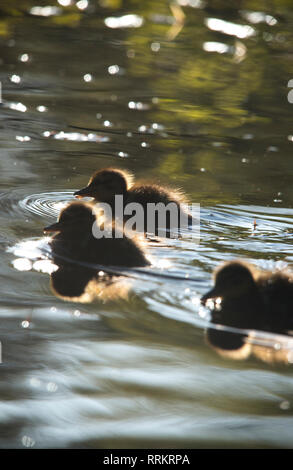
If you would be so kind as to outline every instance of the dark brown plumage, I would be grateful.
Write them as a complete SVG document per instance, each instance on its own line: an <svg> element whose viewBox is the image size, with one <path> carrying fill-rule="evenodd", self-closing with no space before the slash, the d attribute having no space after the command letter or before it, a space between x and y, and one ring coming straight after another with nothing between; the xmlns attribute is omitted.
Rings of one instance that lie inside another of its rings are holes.
<svg viewBox="0 0 293 470"><path fill-rule="evenodd" d="M262 330L275 333L286 334L293 329L293 273L286 271L263 271L250 264L240 261L232 261L221 266L214 272L215 286L201 298L204 305L209 299L221 298L221 304L212 309L212 323L221 324L231 328ZM211 328L208 332L208 340L212 345L229 350L240 348L246 335L236 334Z"/></svg>
<svg viewBox="0 0 293 470"><path fill-rule="evenodd" d="M53 237L50 244L54 255L59 256L67 257L68 259L82 261L88 263L112 266L139 267L149 265L142 248L134 239L128 237L123 230L116 227L116 236L109 238L96 238L93 234L93 227L95 223L100 223L96 213L91 205L79 202L72 202L60 212L59 221L45 228L43 232L58 232ZM114 234L114 228L109 230Z"/></svg>
<svg viewBox="0 0 293 470"><path fill-rule="evenodd" d="M99 270L98 265L118 267L140 267L149 265L141 245L133 239L129 238L123 230L116 227L115 229L120 238L96 238L93 234L93 227L96 222L101 223L92 206L79 202L73 202L60 212L58 222L44 229L45 233L58 232L51 238L50 245L52 249L54 263L59 267L51 275L51 287L55 295L65 300L81 302L90 302L97 298L104 300L108 300L116 298L126 298L131 285L123 276L107 274ZM115 235L114 228L110 225L109 232Z"/></svg>
<svg viewBox="0 0 293 470"><path fill-rule="evenodd" d="M133 178L131 174L124 170L113 168L106 168L96 172L90 179L87 187L75 192L74 195L79 198L84 197L93 197L96 202L101 203L106 203L110 205L112 209L113 219L115 216L115 196L123 195L123 211L127 204L136 203L140 204L144 212L143 224L145 233L148 227L147 204L155 204L162 203L166 206L172 202L178 213L175 223L170 218L169 213L167 213L166 222L166 227L169 231L172 227L180 227L180 212L187 213L180 204L186 204L185 198L179 190L171 190L155 184L133 184ZM153 227L155 233L161 235L158 231L160 227L159 220L155 220ZM124 214L124 222L130 218L132 214ZM192 225L192 219L189 215L188 224Z"/></svg>

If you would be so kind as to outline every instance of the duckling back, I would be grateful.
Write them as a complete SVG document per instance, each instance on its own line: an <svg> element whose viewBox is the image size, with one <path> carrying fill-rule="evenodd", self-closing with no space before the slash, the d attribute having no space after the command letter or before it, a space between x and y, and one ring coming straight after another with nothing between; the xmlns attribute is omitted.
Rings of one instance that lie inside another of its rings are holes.
<svg viewBox="0 0 293 470"><path fill-rule="evenodd" d="M258 283L260 286L262 292L265 305L267 311L266 318L266 329L278 333L285 333L293 329L293 274L286 271L284 272L277 272L265 274L259 279Z"/></svg>
<svg viewBox="0 0 293 470"><path fill-rule="evenodd" d="M138 241L128 237L125 232L122 232L122 238L115 238L114 234L112 238L103 238L99 239L91 238L88 249L91 254L90 257L92 262L99 264L111 266L140 267L146 266L150 264L146 257L142 248Z"/></svg>

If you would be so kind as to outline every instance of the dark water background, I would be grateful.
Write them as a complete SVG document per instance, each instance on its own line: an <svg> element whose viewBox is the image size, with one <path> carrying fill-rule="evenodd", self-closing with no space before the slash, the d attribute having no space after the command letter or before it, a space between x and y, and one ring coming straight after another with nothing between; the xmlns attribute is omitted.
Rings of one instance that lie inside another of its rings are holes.
<svg viewBox="0 0 293 470"><path fill-rule="evenodd" d="M4 447L109 447L293 447L293 380L292 365L266 363L254 357L242 362L223 359L206 344L204 332L209 319L199 306L199 296L209 288L212 269L222 261L242 256L265 268L292 266L293 198L292 118L293 104L288 103L288 81L293 78L293 9L291 0L226 2L222 1L178 0L175 10L168 1L130 1L114 0L64 1L0 0L0 75L3 103L0 108L1 172L0 214L1 226L0 306L2 357L0 372L0 444ZM43 226L54 221L61 202L71 200L73 190L84 186L93 170L107 166L116 166L133 171L137 177L182 188L192 202L201 204L201 241L199 247L191 237L148 246L158 270L196 278L198 282L171 282L158 278L137 279L128 300L83 304L58 300L50 290L49 275L38 271L30 260L33 243L41 243Z"/></svg>

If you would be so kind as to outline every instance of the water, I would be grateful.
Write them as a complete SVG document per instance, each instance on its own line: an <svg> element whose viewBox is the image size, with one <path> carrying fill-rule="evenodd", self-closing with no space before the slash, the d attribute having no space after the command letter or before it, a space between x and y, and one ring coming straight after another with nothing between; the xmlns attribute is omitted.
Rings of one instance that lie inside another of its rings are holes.
<svg viewBox="0 0 293 470"><path fill-rule="evenodd" d="M66 5L55 2L53 10L36 10L34 1L2 0L0 29L2 98L1 114L1 232L0 305L2 356L0 392L0 447L59 447L82 448L165 447L219 448L236 447L292 447L293 365L276 362L272 364L256 353L242 362L222 357L205 342L205 330L209 323L209 313L200 307L199 297L211 286L211 271L222 261L243 257L265 268L293 266L292 107L287 98L293 67L291 62L293 11L289 3L268 2L265 10L256 2L242 2L240 11L228 2L180 2L186 17L184 26L180 22L180 9L175 9L176 23L167 2L114 2L110 0ZM49 276L36 261L46 243L41 228L53 222L64 203L71 200L73 191L84 186L92 172L105 166L116 166L134 171L136 177L182 188L192 202L201 204L201 241L199 247L192 238L149 243L148 250L155 264L150 272L194 278L192 282L145 275L132 280L130 298L84 304L65 301L52 294ZM291 339L256 333L253 344L265 341L271 351L280 344L291 359Z"/></svg>

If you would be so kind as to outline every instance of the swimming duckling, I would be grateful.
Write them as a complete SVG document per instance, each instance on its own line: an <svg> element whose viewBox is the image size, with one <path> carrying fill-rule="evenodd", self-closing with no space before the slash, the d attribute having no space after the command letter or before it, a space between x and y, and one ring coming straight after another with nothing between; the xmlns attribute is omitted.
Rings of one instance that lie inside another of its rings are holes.
<svg viewBox="0 0 293 470"><path fill-rule="evenodd" d="M273 272L263 271L250 264L240 261L234 261L223 264L214 273L215 283L213 288L200 299L204 305L208 299L221 298L221 303L212 312L212 323L221 324L232 328L261 330L276 333L287 334L289 330L293 329L293 273L285 271L277 271ZM225 349L236 349L241 346L246 335L236 334L211 328L208 332L208 340L215 345L220 345Z"/></svg>
<svg viewBox="0 0 293 470"><path fill-rule="evenodd" d="M88 263L112 266L139 267L146 266L150 264L146 258L141 246L133 239L128 237L125 232L117 227L113 228L111 238L96 238L93 233L94 224L99 223L96 213L91 205L79 202L72 202L61 211L57 222L43 229L45 233L58 232L53 237L51 243L53 254Z"/></svg>
<svg viewBox="0 0 293 470"><path fill-rule="evenodd" d="M181 192L177 190L171 190L155 184L133 184L133 178L131 174L124 170L113 168L106 168L98 171L90 178L88 186L74 193L77 198L88 197L93 197L96 202L110 204L112 211L112 217L115 218L115 196L123 195L123 208L124 222L130 219L131 214L125 214L125 206L132 203L140 204L143 209L143 231L148 232L148 222L147 205L151 203L154 204L162 203L166 206L170 203L174 204L176 212L174 220L171 220L169 212L166 213L166 229L169 230L173 227L180 228L180 214L185 214L187 223L185 224L190 226L192 222L192 218L183 208L180 204L186 204L185 198ZM164 227L159 231L161 223L157 217L153 223L152 229L156 234L165 235Z"/></svg>
<svg viewBox="0 0 293 470"><path fill-rule="evenodd" d="M90 302L97 298L104 301L127 297L131 284L127 279L105 273L95 268L95 263L108 266L140 267L150 265L141 247L136 240L131 239L120 229L112 230L112 235L117 235L121 238L94 238L93 227L96 222L100 222L91 205L78 202L73 202L61 211L58 222L43 229L45 233L56 232L50 243L53 254L53 261L59 268L51 274L51 287L55 295L65 300L80 302Z"/></svg>

